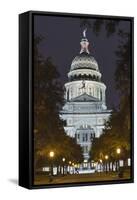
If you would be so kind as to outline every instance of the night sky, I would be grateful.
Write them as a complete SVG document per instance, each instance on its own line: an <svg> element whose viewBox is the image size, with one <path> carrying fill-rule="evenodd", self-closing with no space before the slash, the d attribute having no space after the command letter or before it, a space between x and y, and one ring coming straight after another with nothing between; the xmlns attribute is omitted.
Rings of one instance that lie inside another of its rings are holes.
<svg viewBox="0 0 137 200"><path fill-rule="evenodd" d="M85 27L80 27L80 18L65 17L61 17L40 15L35 15L34 20L34 34L37 36L43 36L46 38L40 43L39 49L42 55L46 58L50 56L53 62L57 67L58 71L60 72L62 85L68 81L67 77L67 73L69 72L72 61L74 57L78 55L80 51L80 42L82 37L82 33ZM106 96L107 104L108 108L112 108L114 104L116 107L119 103L119 93L115 90L114 79L114 74L116 67L116 57L115 52L119 43L119 38L116 32L111 36L107 38L105 29L102 29L99 35L97 36L94 34L91 28L88 28L87 33L87 38L89 42L89 48L91 55L95 58L98 63L100 72L102 73L102 80L107 87L106 92ZM120 21L119 27L121 29L130 32L130 21L124 21ZM92 21L92 17L88 19Z"/></svg>

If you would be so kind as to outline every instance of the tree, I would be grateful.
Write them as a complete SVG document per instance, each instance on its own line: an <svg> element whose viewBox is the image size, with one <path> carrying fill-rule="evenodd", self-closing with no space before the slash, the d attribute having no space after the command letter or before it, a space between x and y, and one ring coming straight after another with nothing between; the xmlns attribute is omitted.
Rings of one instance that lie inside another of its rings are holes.
<svg viewBox="0 0 137 200"><path fill-rule="evenodd" d="M111 36L118 31L118 26L120 22L120 20L118 19L91 19L93 20L88 19L84 18L86 19L81 19L80 22L80 26L83 27L87 27L91 29L92 29L93 33L97 36L98 36L103 28L105 29L107 37L110 37Z"/></svg>
<svg viewBox="0 0 137 200"><path fill-rule="evenodd" d="M80 146L76 143L75 139L71 138L67 136L64 130L63 123L59 116L60 110L64 103L64 93L63 88L59 79L59 74L56 67L53 63L51 58L44 59L42 55L40 55L38 45L44 39L41 37L36 37L34 41L34 159L35 171L40 167L47 165L45 164L50 164L49 152L52 150L55 153L54 164L58 165L61 164L62 158L64 157L69 160L73 160L76 162L82 162L83 157L82 156L82 151Z"/></svg>
<svg viewBox="0 0 137 200"><path fill-rule="evenodd" d="M104 27L106 31L106 33L108 37L115 33L119 36L119 44L115 53L116 53L117 58L116 59L116 69L114 77L115 81L115 86L118 91L119 91L120 97L120 101L119 108L114 110L111 117L109 121L105 126L103 133L100 137L101 138L96 138L93 142L92 148L91 151L91 159L99 160L101 154L103 157L104 155L109 153L109 156L111 160L113 160L117 159L116 148L119 147L122 149L122 158L125 159L129 157L130 155L131 122L131 104L130 100L131 94L131 88L130 86L131 82L130 77L131 61L130 63L131 58L130 37L130 32L127 32L120 30L119 25L120 21L114 20L94 20L91 24L91 22L87 20L83 20L83 22L82 22L84 26L89 26L93 31L96 35L99 35L101 28Z"/></svg>
<svg viewBox="0 0 137 200"><path fill-rule="evenodd" d="M99 138L95 138L95 139L93 142L91 152L91 158L94 160L99 161L99 159L105 160L105 155L109 155L109 161L116 161L118 156L116 150L118 148L122 149L121 150L121 158L124 160L128 158L129 154L130 147L130 143L127 139L125 135L126 135L126 133L123 126L122 127L123 121L123 119L119 112L113 112L113 113L109 121L105 124L105 129L104 127L103 133Z"/></svg>

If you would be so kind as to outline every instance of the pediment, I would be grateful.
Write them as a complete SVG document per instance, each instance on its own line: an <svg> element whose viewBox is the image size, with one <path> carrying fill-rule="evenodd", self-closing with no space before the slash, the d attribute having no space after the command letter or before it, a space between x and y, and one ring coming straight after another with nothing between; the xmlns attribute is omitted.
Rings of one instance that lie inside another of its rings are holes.
<svg viewBox="0 0 137 200"><path fill-rule="evenodd" d="M97 102L100 100L92 96L87 94L88 93L83 93L83 94L74 98L69 101L72 102Z"/></svg>

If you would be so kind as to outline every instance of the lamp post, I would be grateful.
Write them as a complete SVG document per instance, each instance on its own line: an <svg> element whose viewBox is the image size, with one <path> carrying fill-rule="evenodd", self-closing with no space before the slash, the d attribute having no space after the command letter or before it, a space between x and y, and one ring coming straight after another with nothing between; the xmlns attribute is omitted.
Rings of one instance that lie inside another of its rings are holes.
<svg viewBox="0 0 137 200"><path fill-rule="evenodd" d="M63 164L63 176L64 174L64 164L66 159L64 157L62 158Z"/></svg>
<svg viewBox="0 0 137 200"><path fill-rule="evenodd" d="M73 170L73 175L75 172L75 166L74 168L75 164L73 163L72 162Z"/></svg>
<svg viewBox="0 0 137 200"><path fill-rule="evenodd" d="M116 170L119 171L119 155L120 157L121 150L122 149L118 148L117 147L116 152L118 156L117 162L116 165Z"/></svg>
<svg viewBox="0 0 137 200"><path fill-rule="evenodd" d="M49 155L51 162L51 167L50 172L51 170L51 177L53 174L53 159L55 155L54 151L50 151L49 154Z"/></svg>
<svg viewBox="0 0 137 200"><path fill-rule="evenodd" d="M109 155L105 155L106 165L106 175L107 173L107 161L109 157L107 156Z"/></svg>

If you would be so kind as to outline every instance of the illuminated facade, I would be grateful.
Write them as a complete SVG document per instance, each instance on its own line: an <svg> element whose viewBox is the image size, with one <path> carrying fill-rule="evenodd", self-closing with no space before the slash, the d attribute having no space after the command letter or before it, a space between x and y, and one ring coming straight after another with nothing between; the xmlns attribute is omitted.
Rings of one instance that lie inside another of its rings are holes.
<svg viewBox="0 0 137 200"><path fill-rule="evenodd" d="M94 57L90 53L88 47L89 43L86 37L86 29L83 33L83 37L80 43L81 47L80 53L73 59L68 76L68 81L65 85L65 98L66 102L61 112L61 118L66 121L65 130L67 135L71 137L75 137L78 144L80 144L83 150L84 160L88 163L90 148L91 150L92 141L95 137L99 137L102 133L104 126L105 121L109 119L111 111L107 109L106 102L105 94L106 88L105 84L101 80L101 74L99 70L98 64Z"/></svg>

